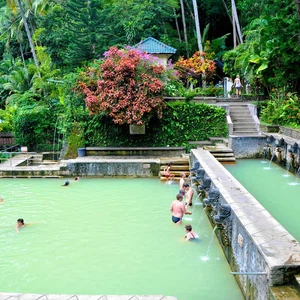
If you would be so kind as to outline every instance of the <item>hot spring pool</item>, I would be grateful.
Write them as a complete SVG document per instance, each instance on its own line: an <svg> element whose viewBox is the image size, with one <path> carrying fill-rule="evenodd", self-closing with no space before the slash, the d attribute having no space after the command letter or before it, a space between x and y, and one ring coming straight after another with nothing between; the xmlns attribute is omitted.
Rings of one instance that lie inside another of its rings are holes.
<svg viewBox="0 0 300 300"><path fill-rule="evenodd" d="M78 182L71 182L70 187L62 187L64 179L0 179L0 194L5 200L0 206L0 249L1 257L0 292L68 294L157 294L175 296L180 300L244 299L230 271L228 264L216 239L212 239L212 228L206 217L202 212L202 206L196 204L192 214L183 224L191 223L200 236L200 242L186 242L182 239L185 233L183 226L174 225L171 221L170 205L178 190L178 185L168 185L160 182L156 179L108 179L82 179ZM18 218L22 218L31 225L20 229L20 235L15 232L14 227Z"/></svg>
<svg viewBox="0 0 300 300"><path fill-rule="evenodd" d="M237 161L236 165L226 165L227 170L265 207L281 225L299 241L300 241L299 219L300 205L299 199L300 191L300 180L290 173L286 171L277 165L266 160L250 159L241 159Z"/></svg>

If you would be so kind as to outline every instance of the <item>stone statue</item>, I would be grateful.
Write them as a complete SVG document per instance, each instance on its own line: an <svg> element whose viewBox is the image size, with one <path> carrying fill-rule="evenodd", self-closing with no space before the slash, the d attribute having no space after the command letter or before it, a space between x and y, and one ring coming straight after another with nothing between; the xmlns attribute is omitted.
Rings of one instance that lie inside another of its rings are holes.
<svg viewBox="0 0 300 300"><path fill-rule="evenodd" d="M217 213L213 218L215 223L220 226L224 228L221 229L222 235L222 241L225 246L228 246L230 243L232 235L232 222L231 209L230 205L226 204L219 204L217 208Z"/></svg>
<svg viewBox="0 0 300 300"><path fill-rule="evenodd" d="M199 166L200 168L200 163L197 161L196 161L193 166L194 167L190 168L191 173L192 172L196 172L194 171L198 170Z"/></svg>
<svg viewBox="0 0 300 300"><path fill-rule="evenodd" d="M202 184L198 186L198 190L199 192L208 191L211 185L211 180L208 176L204 176L204 178L202 180Z"/></svg>
<svg viewBox="0 0 300 300"><path fill-rule="evenodd" d="M218 206L218 208L217 215L214 216L214 220L216 224L224 225L223 224L224 221L231 216L231 209L230 205L226 204L222 204Z"/></svg>
<svg viewBox="0 0 300 300"><path fill-rule="evenodd" d="M210 188L208 194L208 198L206 198L203 200L205 205L208 206L215 206L219 200L220 194L219 190L216 188Z"/></svg>

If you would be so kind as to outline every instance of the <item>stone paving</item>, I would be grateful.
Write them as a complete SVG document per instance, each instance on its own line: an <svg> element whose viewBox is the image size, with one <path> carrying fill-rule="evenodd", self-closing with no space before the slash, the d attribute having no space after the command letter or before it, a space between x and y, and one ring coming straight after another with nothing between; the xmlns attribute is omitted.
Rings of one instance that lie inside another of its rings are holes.
<svg viewBox="0 0 300 300"><path fill-rule="evenodd" d="M154 295L77 295L55 294L29 294L7 293L0 293L0 300L176 300L178 299L172 296Z"/></svg>

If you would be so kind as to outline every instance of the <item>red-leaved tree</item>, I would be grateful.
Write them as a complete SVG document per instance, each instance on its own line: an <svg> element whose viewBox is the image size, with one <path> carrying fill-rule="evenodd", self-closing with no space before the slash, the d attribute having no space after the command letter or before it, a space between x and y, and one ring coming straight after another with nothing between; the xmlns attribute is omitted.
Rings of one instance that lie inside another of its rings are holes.
<svg viewBox="0 0 300 300"><path fill-rule="evenodd" d="M138 125L145 124L155 113L160 119L162 116L162 111L165 105L163 99L164 85L163 81L164 75L164 67L152 56L144 53L136 49L119 49L115 47L111 47L105 54L104 60L86 70L81 78L85 78L79 82L77 87L86 95L85 99L87 107L92 114L97 114L100 112L104 112L110 116L116 124L134 124Z"/></svg>

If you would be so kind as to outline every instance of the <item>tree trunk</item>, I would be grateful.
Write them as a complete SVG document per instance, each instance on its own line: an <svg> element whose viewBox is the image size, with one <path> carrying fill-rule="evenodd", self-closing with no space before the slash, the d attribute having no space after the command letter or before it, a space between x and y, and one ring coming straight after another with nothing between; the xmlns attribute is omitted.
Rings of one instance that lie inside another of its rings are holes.
<svg viewBox="0 0 300 300"><path fill-rule="evenodd" d="M22 18L24 23L25 29L29 42L30 46L34 61L35 65L39 71L39 65L36 54L33 42L31 35L26 18L24 12L23 7L21 1L22 0L18 0L18 2Z"/></svg>
<svg viewBox="0 0 300 300"><path fill-rule="evenodd" d="M203 48L201 40L201 36L199 20L198 13L197 3L196 0L193 0L194 13L195 19L196 32L197 36L198 46L199 51L203 52Z"/></svg>
<svg viewBox="0 0 300 300"><path fill-rule="evenodd" d="M236 8L235 1L233 0L231 1L232 5L232 9L233 19L234 27L236 26L237 31L241 45L243 42L242 34L241 30L238 17Z"/></svg>
<svg viewBox="0 0 300 300"><path fill-rule="evenodd" d="M175 8L173 8L173 10L175 21L177 31L178 35L179 42L181 43L182 39L181 41L181 36L179 26L177 17Z"/></svg>
<svg viewBox="0 0 300 300"><path fill-rule="evenodd" d="M185 15L184 6L183 0L180 0L180 3L182 15L182 19L184 32L184 36L186 51L187 58L189 57L188 44L187 32L186 27Z"/></svg>
<svg viewBox="0 0 300 300"><path fill-rule="evenodd" d="M196 0L193 0L193 6L194 10L195 22L197 36L198 46L200 53L201 61L204 62L204 58L202 54L203 53L203 49L201 35L199 20L197 4ZM202 77L202 87L205 87L206 85L205 76L205 72L203 72Z"/></svg>

